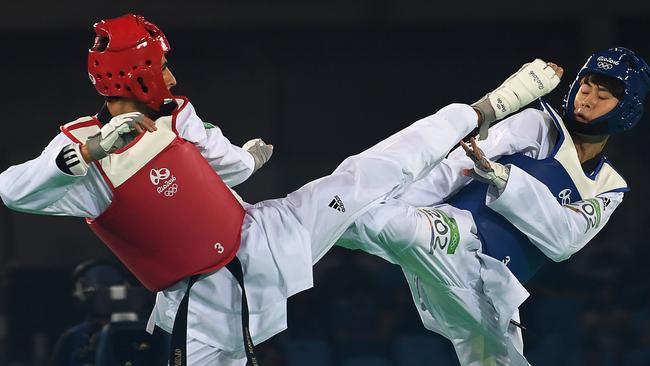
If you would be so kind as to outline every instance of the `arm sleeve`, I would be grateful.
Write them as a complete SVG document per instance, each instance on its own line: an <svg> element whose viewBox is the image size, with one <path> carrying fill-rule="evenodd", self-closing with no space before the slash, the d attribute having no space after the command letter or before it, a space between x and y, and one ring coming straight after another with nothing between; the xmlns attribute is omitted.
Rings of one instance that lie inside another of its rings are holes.
<svg viewBox="0 0 650 366"><path fill-rule="evenodd" d="M229 140L225 137L220 129L212 124L203 122L196 114L191 104L186 106L185 117L177 119L177 129L181 137L195 144L203 156L221 178L228 186L233 187L243 182L252 175L254 167L254 161L251 154L238 146L231 144Z"/></svg>
<svg viewBox="0 0 650 366"><path fill-rule="evenodd" d="M79 175L67 174L59 168L56 161L58 156L62 153L63 149L69 146L71 142L65 135L59 133L44 150L39 157L21 164L12 166L0 174L0 196L7 207L15 210L34 213L58 214L54 212L50 212L46 209L65 196L72 185L85 175Z"/></svg>
<svg viewBox="0 0 650 366"><path fill-rule="evenodd" d="M502 215L529 238L545 255L557 262L565 260L585 246L606 224L614 211L623 200L623 192L609 192L566 205L561 205L545 185L516 166L510 166L510 176L503 192L499 193L494 187L490 187L486 199L487 206Z"/></svg>
<svg viewBox="0 0 650 366"><path fill-rule="evenodd" d="M536 159L545 158L553 148L557 135L557 131L550 117L536 109L527 109L506 119L490 128L490 133L486 140L476 142L490 160L496 160L503 156L509 155L519 152ZM472 178L462 175L462 169L472 169L473 163L465 154L464 150L460 146L450 152L447 158L441 161L426 177L413 183L396 198L414 206L427 206L439 204L470 182Z"/></svg>

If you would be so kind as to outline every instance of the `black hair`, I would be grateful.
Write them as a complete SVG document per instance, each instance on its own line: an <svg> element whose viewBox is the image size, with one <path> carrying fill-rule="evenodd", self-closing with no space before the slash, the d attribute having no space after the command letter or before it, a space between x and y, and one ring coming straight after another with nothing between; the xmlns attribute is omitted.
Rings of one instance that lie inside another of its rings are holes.
<svg viewBox="0 0 650 366"><path fill-rule="evenodd" d="M616 78L600 74L590 73L585 75L582 81L587 82L605 87L614 97L620 99L624 96L625 92L625 87L624 83L620 80Z"/></svg>

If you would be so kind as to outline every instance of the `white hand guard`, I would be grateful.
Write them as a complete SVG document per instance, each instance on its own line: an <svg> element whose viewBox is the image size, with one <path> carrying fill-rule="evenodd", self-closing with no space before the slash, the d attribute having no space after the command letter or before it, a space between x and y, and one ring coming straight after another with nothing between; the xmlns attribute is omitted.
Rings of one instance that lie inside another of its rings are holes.
<svg viewBox="0 0 650 366"><path fill-rule="evenodd" d="M145 116L141 113L137 112L130 112L113 117L107 124L102 127L99 134L89 137L86 143L91 156L95 160L99 160L105 157L110 153L125 146L131 139L126 138L128 134L135 130L135 125Z"/></svg>
<svg viewBox="0 0 650 366"><path fill-rule="evenodd" d="M262 139L257 138L249 141L244 144L242 148L250 153L253 157L255 166L253 171L255 172L260 168L267 162L268 162L273 152L273 145L267 145Z"/></svg>
<svg viewBox="0 0 650 366"><path fill-rule="evenodd" d="M553 90L559 83L560 79L555 70L544 61L536 58L533 62L525 64L515 73L507 79L496 89L474 104L482 112L484 120L483 124L479 127L479 139L484 140L487 136L487 132L491 123L501 119L512 113L516 112L524 106ZM492 110L486 108L485 102L489 103ZM480 103L484 105L479 107Z"/></svg>

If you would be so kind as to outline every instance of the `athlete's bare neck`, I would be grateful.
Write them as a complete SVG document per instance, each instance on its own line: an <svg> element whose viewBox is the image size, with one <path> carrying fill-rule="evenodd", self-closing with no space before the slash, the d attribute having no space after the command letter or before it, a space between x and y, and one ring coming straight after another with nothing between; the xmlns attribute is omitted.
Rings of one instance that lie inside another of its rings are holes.
<svg viewBox="0 0 650 366"><path fill-rule="evenodd" d="M599 136L590 136L574 133L572 137L574 142L575 147L581 164L593 158L602 152L609 138L609 135Z"/></svg>

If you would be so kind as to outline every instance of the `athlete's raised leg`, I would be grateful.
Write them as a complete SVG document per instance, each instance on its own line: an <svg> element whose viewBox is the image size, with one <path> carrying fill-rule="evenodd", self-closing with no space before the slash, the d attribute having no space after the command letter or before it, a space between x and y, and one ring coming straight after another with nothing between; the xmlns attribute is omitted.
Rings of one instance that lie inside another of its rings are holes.
<svg viewBox="0 0 650 366"><path fill-rule="evenodd" d="M350 224L371 205L395 194L404 186L426 175L436 164L442 160L453 146L477 126L477 113L469 105L453 104L443 108L435 114L418 121L360 154L349 157L330 175L307 184L280 201L291 213L308 233L311 244L313 261L317 261L334 243Z"/></svg>

